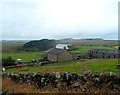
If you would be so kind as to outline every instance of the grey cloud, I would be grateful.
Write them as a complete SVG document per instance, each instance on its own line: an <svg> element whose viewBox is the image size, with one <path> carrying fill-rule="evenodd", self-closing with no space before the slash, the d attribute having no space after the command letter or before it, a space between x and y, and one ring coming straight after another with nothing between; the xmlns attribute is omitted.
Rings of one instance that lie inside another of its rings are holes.
<svg viewBox="0 0 120 95"><path fill-rule="evenodd" d="M3 39L32 39L51 38L59 39L64 38L76 38L95 37L101 37L106 38L106 34L107 35L107 39L117 39L117 23L115 17L114 19L114 14L117 14L115 6L115 3L113 6L112 3L110 3L103 13L105 17L104 17L103 21L98 22L98 23L95 21L92 22L91 18L87 18L88 20L90 19L90 21L84 21L85 19L83 15L82 17L84 18L80 19L78 12L80 11L75 11L78 13L72 13L74 14L73 17L69 15L73 15L72 14L70 11L75 12L71 10L68 10L70 8L65 9L66 11L63 10L64 9L59 8L56 6L51 8L52 4L51 7L49 4L45 5L47 3L43 4L42 2L38 4L39 3L25 2L5 2L7 3L3 3L2 8L3 12L2 13L2 26L3 36L2 34ZM110 11L109 9L110 7L112 11L115 10L115 11L113 15ZM67 11L69 11L70 12L67 12L71 14L66 14ZM107 15L107 13L108 9L109 11ZM65 14L61 14L61 13L65 13ZM49 5L49 7L46 6ZM63 12L58 12L61 11ZM112 21L111 19L112 17Z"/></svg>

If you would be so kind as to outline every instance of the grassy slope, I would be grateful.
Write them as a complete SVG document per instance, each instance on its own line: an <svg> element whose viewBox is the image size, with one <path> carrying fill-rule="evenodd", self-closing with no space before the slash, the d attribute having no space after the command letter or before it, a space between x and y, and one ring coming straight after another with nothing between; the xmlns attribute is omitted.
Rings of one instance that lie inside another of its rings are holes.
<svg viewBox="0 0 120 95"><path fill-rule="evenodd" d="M53 63L51 64L45 65L38 67L25 67L17 69L16 68L10 69L5 70L8 72L24 73L31 72L31 73L36 72L58 72L56 71L61 72L75 72L80 73L84 70L89 70L101 72L108 71L114 71L118 70L116 68L116 64L118 63L118 59L92 59L88 60L83 60L69 61L57 63Z"/></svg>
<svg viewBox="0 0 120 95"><path fill-rule="evenodd" d="M17 52L19 51L15 52L3 53L2 52L2 57L5 58L10 56L15 59L15 60L20 58L21 59L25 62L27 62L31 60L32 59L40 59L42 52L28 52L22 51L24 52ZM77 50L74 50L70 52L79 53L87 53L89 49L94 49L92 48L99 49L107 49L111 50L115 48L110 47L100 46L79 46L81 47Z"/></svg>
<svg viewBox="0 0 120 95"><path fill-rule="evenodd" d="M33 59L40 59L41 57L42 52L15 52L13 53L3 53L2 56L4 58L11 56L12 58L16 60L17 59L22 59L24 63L25 62L28 62L32 60Z"/></svg>
<svg viewBox="0 0 120 95"><path fill-rule="evenodd" d="M6 53L12 52L16 52L18 48L22 47L24 43L29 42L27 40L19 41L15 40L13 41L2 41L2 52L8 52Z"/></svg>
<svg viewBox="0 0 120 95"><path fill-rule="evenodd" d="M71 39L67 40L60 40L59 43L67 43L72 44L78 46L82 45L80 46L85 45L99 45L103 46L101 45L112 46L117 46L118 45L118 41L116 40L86 40L74 39Z"/></svg>
<svg viewBox="0 0 120 95"><path fill-rule="evenodd" d="M37 71L44 72L61 71L61 72L66 71L72 71L79 72L84 69L90 69L94 71L103 71L104 69L107 70L109 69L114 71L115 69L115 65L117 62L117 60L113 59L115 60L111 59L107 60L108 59L102 60L97 59L94 59L90 60L85 60L84 62L78 61L70 61L57 63L51 64L36 68L28 68L23 68L23 70L19 71L19 68L18 70L16 69L10 69L10 71L12 70L13 72L15 71L16 72L20 71L18 72L24 72L24 69L25 69L25 72L39 72ZM5 51L11 51L9 52L5 52L1 55L5 58L9 56L11 56L15 59L21 58L24 62L32 61L30 60L33 59L40 59L42 53L40 52L21 52L15 51L15 50L17 46L19 46L23 45L24 42L5 42L7 43L3 43L3 49L5 49ZM93 48L102 49L113 49L112 47L98 46L80 46L80 49L73 51L70 52L82 53L86 53L89 49ZM75 64L77 63L79 62L80 62L80 63L80 64ZM105 41L103 41L107 43L109 42ZM90 41L91 43L94 41ZM88 42L89 44L89 41L85 41ZM84 63L87 63L89 64L85 64ZM78 45L77 43L78 47L80 44ZM96 43L98 42L97 40ZM14 46L15 48L13 48ZM82 64L81 63L83 63L84 64Z"/></svg>
<svg viewBox="0 0 120 95"><path fill-rule="evenodd" d="M115 48L116 47L112 47L100 46L80 46L80 48L76 50L72 50L71 52L78 53L87 53L89 51L87 50L94 49L101 49L114 50Z"/></svg>
<svg viewBox="0 0 120 95"><path fill-rule="evenodd" d="M16 41L3 41L2 44L2 56L3 58L10 57L10 55L13 59L17 60L15 59L22 59L23 61L24 62L28 62L32 60L30 59L40 59L41 58L41 54L44 54L41 52L36 51L38 52L31 52L21 51L17 51L18 48L23 46L24 43L29 41L25 40L21 41L14 40Z"/></svg>

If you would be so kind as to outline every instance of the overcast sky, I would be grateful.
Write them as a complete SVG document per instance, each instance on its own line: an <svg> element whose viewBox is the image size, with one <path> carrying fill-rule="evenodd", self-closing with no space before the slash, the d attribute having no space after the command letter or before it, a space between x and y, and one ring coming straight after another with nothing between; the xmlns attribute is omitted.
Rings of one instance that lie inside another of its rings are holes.
<svg viewBox="0 0 120 95"><path fill-rule="evenodd" d="M118 1L120 0L3 0L2 4L1 2L2 11L0 14L2 16L1 21L2 19L2 29L2 39L7 40L16 40L14 39L21 40L27 39L30 40L35 39L50 38L54 39L71 38L76 38L80 39L85 38L95 38L114 39L118 39Z"/></svg>

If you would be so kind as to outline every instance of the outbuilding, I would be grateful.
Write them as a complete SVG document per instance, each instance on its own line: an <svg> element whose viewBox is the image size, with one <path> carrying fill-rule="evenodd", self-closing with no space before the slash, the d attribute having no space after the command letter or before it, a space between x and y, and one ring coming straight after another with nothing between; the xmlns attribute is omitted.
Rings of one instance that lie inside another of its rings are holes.
<svg viewBox="0 0 120 95"><path fill-rule="evenodd" d="M49 51L47 55L49 61L54 62L62 61L73 60L72 54L64 47L64 49L62 49L54 48Z"/></svg>
<svg viewBox="0 0 120 95"><path fill-rule="evenodd" d="M108 50L96 49L92 49L92 51L91 49L89 53L90 57L95 58L119 58L120 56L119 57L120 51L114 51Z"/></svg>

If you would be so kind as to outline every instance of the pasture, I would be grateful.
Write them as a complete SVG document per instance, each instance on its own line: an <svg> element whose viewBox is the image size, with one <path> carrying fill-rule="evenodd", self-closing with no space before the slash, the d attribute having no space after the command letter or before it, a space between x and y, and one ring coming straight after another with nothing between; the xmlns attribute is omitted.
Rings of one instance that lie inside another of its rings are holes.
<svg viewBox="0 0 120 95"><path fill-rule="evenodd" d="M48 64L41 66L32 67L28 67L16 68L6 69L6 72L22 73L32 73L39 72L43 73L47 72L51 73L52 72L72 72L81 73L85 70L92 70L94 72L105 72L112 71L114 72L118 70L116 67L117 62L118 64L118 59L86 59L84 60L76 60L63 62L55 63Z"/></svg>
<svg viewBox="0 0 120 95"><path fill-rule="evenodd" d="M2 47L1 45L2 49L2 52L7 52L5 53L13 52L17 52L18 48L21 48L22 47L24 43L29 42L26 40L19 40L21 41L17 40L9 41L4 41L3 39L2 43Z"/></svg>
<svg viewBox="0 0 120 95"><path fill-rule="evenodd" d="M77 53L89 53L87 52L91 49L100 49L113 50L118 49L115 47L103 46L79 46L78 48L80 49L73 50L70 52Z"/></svg>
<svg viewBox="0 0 120 95"><path fill-rule="evenodd" d="M53 63L45 65L38 67L25 67L21 69L16 68L12 69L9 69L6 71L11 72L18 72L22 73L27 72L50 72L55 71L66 72L64 71L71 72L78 72L78 73L85 69L90 70L88 69L95 71L99 71L101 72L105 70L108 71L115 71L116 69L115 65L119 62L118 61L117 59L87 59L83 60L77 60L62 62L57 63ZM22 59L24 63L25 62L29 62L33 59L40 59L42 54L44 54L44 52L40 52L38 51L34 52L18 51L17 52L17 48L22 46L26 41L2 41L3 44L2 49L3 47L2 57L5 58L10 56L14 59ZM117 41L103 41L83 40L82 40L81 39L81 44L73 44L79 48L80 49L74 50L73 50L70 52L77 53L86 53L91 49L104 49L113 50L117 48L115 44L111 46L108 45L106 43L112 44L113 43ZM93 44L92 43L92 42L97 43L99 42L99 45ZM85 43L84 45L82 42L87 42L87 44ZM90 46L88 43L90 43L91 42ZM79 39L78 43L80 41ZM74 43L77 41L73 42ZM103 42L105 43L103 44Z"/></svg>
<svg viewBox="0 0 120 95"><path fill-rule="evenodd" d="M83 46L94 45L94 46L99 45L104 46L102 45L109 46L114 46L118 45L118 41L116 40L92 40L78 39L62 39L58 41L60 42L58 43L62 43L67 44L65 43L72 44L77 46L81 46L79 45Z"/></svg>
<svg viewBox="0 0 120 95"><path fill-rule="evenodd" d="M77 60L67 61L55 63L45 64L41 66L38 64L30 67L30 66L18 68L14 68L6 69L6 72L9 73L24 73L22 74L29 73L34 73L38 72L42 73L61 72L59 73L68 72L76 72L77 74L81 74L85 71L90 70L94 72L111 72L109 71L115 72L119 70L116 68L116 64L118 64L118 59L83 59L81 60ZM10 56L14 59L22 59L24 63L25 62L30 62L32 58L33 59L40 59L42 54L44 54L44 52L37 52L39 51L33 52L17 51L18 48L22 46L24 42L16 42L15 44L13 43L8 43L10 42L3 44L2 49L3 47L2 57L5 58ZM59 90L55 88L46 88L46 90L39 90L37 89L32 85L16 83L7 79L2 80L3 84L2 83L3 90L12 91L14 90L14 92L19 93L39 93L47 93L54 92L52 93L60 92L58 93L64 92L65 94L67 90ZM117 44L113 42L109 41L109 43L106 41L105 40L103 44L103 41L94 41L95 42L93 45L93 41L84 41L83 43L74 43L74 45L78 46L79 49L75 50L73 50L70 52L77 53L87 53L89 49L105 49L112 50L116 49ZM72 93L76 93L78 91L74 90L69 90L68 92ZM96 90L94 87L93 89L96 91ZM102 88L105 89L106 87ZM107 45L107 46L104 45L108 44ZM81 41L83 41L82 39ZM90 88L92 88L91 86ZM87 43L84 43L85 42ZM19 89L16 89L17 88Z"/></svg>
<svg viewBox="0 0 120 95"><path fill-rule="evenodd" d="M15 53L9 52L11 53L2 53L2 57L5 58L10 57L10 55L13 59L17 60L15 59L22 59L24 63L25 62L29 62L33 59L37 59L37 60L41 58L41 54L44 54L41 52L13 52Z"/></svg>
<svg viewBox="0 0 120 95"><path fill-rule="evenodd" d="M17 51L19 50L17 49L22 47L24 43L28 42L28 40L22 40L24 41L20 40L21 41L17 40L19 41L15 40L13 41L2 41L2 51L1 55L2 53L2 58L12 57L12 58L16 60L17 59L22 59L24 63L25 62L29 62L33 59L35 59L39 60L41 58L41 54L43 54L43 52L36 51L34 52L28 52L21 50L23 51Z"/></svg>
<svg viewBox="0 0 120 95"><path fill-rule="evenodd" d="M36 60L40 59L42 54L44 54L44 52L38 52L40 51L32 52L21 51L18 51L14 52L4 52L2 53L2 57L5 58L10 56L14 59L16 60L17 59L21 59L25 62L30 62L32 58L33 59L38 59ZM80 46L79 49L70 51L70 52L75 53L84 53L82 54L87 53L89 53L87 52L91 49L103 49L112 50L117 49L115 47L111 47L101 46Z"/></svg>

